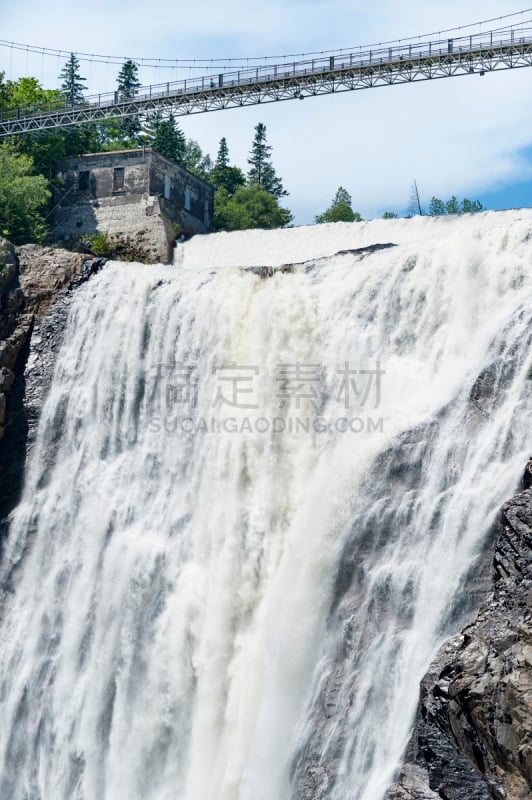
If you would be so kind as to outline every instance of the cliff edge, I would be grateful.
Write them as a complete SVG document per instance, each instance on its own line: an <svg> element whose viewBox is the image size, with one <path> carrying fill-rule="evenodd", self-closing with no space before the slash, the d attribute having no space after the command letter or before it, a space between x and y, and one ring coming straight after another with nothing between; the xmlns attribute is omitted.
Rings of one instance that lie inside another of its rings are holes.
<svg viewBox="0 0 532 800"><path fill-rule="evenodd" d="M475 622L445 644L422 681L417 718L400 775L386 794L386 800L522 800L531 796L532 784L532 459L527 465L523 481L523 491L504 504L497 525L497 537L493 562L493 588L487 600L481 607Z"/></svg>
<svg viewBox="0 0 532 800"><path fill-rule="evenodd" d="M52 373L54 353L61 338L70 292L102 266L104 259L51 247L28 245L16 248L0 237L0 545L7 523L7 517L18 500L21 490L26 453L36 426L43 397ZM31 352L31 365L27 365Z"/></svg>

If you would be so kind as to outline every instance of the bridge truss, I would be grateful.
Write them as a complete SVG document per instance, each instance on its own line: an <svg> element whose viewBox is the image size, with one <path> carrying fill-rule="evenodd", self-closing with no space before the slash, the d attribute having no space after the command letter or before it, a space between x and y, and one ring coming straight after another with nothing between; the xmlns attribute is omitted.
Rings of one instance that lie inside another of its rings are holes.
<svg viewBox="0 0 532 800"><path fill-rule="evenodd" d="M124 97L115 92L89 96L79 105L8 110L0 113L0 137L63 128L90 122L147 115L156 112L163 116L171 114L178 116L363 89L474 74L482 76L491 72L532 66L532 25L526 23L464 36L420 40L413 43L374 48L304 60L263 65L213 75L142 87L133 96Z"/></svg>

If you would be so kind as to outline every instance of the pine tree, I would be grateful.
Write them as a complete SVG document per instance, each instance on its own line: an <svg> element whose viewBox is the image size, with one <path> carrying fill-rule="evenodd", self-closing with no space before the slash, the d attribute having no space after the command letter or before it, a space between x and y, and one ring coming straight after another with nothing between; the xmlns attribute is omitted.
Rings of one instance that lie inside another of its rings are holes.
<svg viewBox="0 0 532 800"><path fill-rule="evenodd" d="M223 137L220 141L219 148L215 164L209 177L209 179L217 189L222 188L226 190L229 197L233 196L238 188L245 185L245 176L240 168L229 165L229 153L226 139Z"/></svg>
<svg viewBox="0 0 532 800"><path fill-rule="evenodd" d="M346 222L361 221L362 219L360 214L352 210L352 199L349 193L343 187L339 187L336 193L332 205L322 214L315 217L316 223L337 222L342 221Z"/></svg>
<svg viewBox="0 0 532 800"><path fill-rule="evenodd" d="M443 202L440 198L433 197L429 206L429 214L433 216L452 215L468 213L476 213L484 210L482 203L478 200L472 201L465 197L460 204L454 195L448 200Z"/></svg>
<svg viewBox="0 0 532 800"><path fill-rule="evenodd" d="M476 213L480 212L484 210L482 203L478 200L472 201L467 198L464 198L461 204L460 209L461 213Z"/></svg>
<svg viewBox="0 0 532 800"><path fill-rule="evenodd" d="M185 160L186 150L186 139L178 124L171 113L167 119L160 119L155 126L155 135L151 144L152 148L163 156L179 164L183 164Z"/></svg>
<svg viewBox="0 0 532 800"><path fill-rule="evenodd" d="M69 58L59 76L62 81L60 89L65 98L66 103L70 105L78 104L83 102L83 93L86 88L84 84L87 80L81 76L79 70L79 62L75 53L71 53Z"/></svg>
<svg viewBox="0 0 532 800"><path fill-rule="evenodd" d="M138 66L133 60L128 59L123 64L117 78L118 98L121 102L133 99L137 90L141 85L138 76ZM120 119L119 130L119 135L126 139L138 144L141 129L141 125L137 116Z"/></svg>
<svg viewBox="0 0 532 800"><path fill-rule="evenodd" d="M429 205L428 213L432 216L440 216L446 214L445 203L441 199L433 196Z"/></svg>
<svg viewBox="0 0 532 800"><path fill-rule="evenodd" d="M446 202L445 207L446 213L449 215L459 214L460 212L459 204L457 199L454 195Z"/></svg>
<svg viewBox="0 0 532 800"><path fill-rule="evenodd" d="M277 176L274 168L271 162L271 155L272 147L266 143L266 127L263 123L259 123L255 128L255 134L249 159L250 169L248 173L248 184L251 186L255 185L261 187L271 194L277 199L289 193L284 189L281 179Z"/></svg>
<svg viewBox="0 0 532 800"><path fill-rule="evenodd" d="M129 59L124 62L118 75L117 80L119 99L132 99L135 95L136 91L141 85L138 75L138 66L133 60Z"/></svg>
<svg viewBox="0 0 532 800"><path fill-rule="evenodd" d="M217 167L221 170L226 169L229 165L229 154L227 142L226 138L223 136L219 143L219 147L215 163L215 167Z"/></svg>

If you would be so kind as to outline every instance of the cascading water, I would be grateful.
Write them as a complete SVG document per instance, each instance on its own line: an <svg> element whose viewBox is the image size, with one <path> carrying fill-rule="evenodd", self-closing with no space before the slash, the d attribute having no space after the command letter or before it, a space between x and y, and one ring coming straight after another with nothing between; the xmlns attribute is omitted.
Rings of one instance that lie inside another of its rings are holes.
<svg viewBox="0 0 532 800"><path fill-rule="evenodd" d="M514 490L527 450L530 385L532 213L514 212L455 219L397 221L202 237L180 247L174 268L111 264L76 293L27 472L23 498L14 513L2 563L3 596L0 651L0 799L5 800L380 800L392 779L413 722L420 680L442 639L461 624L467 605L467 574L481 550L498 507ZM278 272L243 270L241 266L284 264L316 259ZM331 254L377 242L399 245L372 252Z"/></svg>

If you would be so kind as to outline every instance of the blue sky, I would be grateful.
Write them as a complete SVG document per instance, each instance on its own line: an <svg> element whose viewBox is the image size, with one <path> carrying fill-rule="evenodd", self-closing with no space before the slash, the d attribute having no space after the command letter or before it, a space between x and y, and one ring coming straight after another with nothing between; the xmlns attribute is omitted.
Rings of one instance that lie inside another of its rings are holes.
<svg viewBox="0 0 532 800"><path fill-rule="evenodd" d="M499 208L532 205L532 105L530 101L532 70L521 70L356 92L195 116L180 120L186 135L198 140L203 149L215 155L220 137L226 135L232 160L244 168L255 124L260 121L266 124L275 166L290 194L286 201L299 225L306 223L328 206L338 186L343 185L353 196L353 205L367 219L390 209L401 211L407 206L412 180L416 177L423 199L454 195L481 199L488 207ZM526 7L507 2L447 0L446 4L416 0L385 0L372 4L355 0L227 0L196 0L192 3L164 0L152 4L138 0L95 0L83 7L65 0L2 0L2 39L44 47L140 58L239 58L334 49L427 33L521 10ZM39 78L46 87L55 87L63 59L22 52L0 46L0 69L13 79L29 73ZM82 62L91 92L113 90L117 69L114 65ZM145 69L140 74L145 83L185 77L189 72Z"/></svg>

